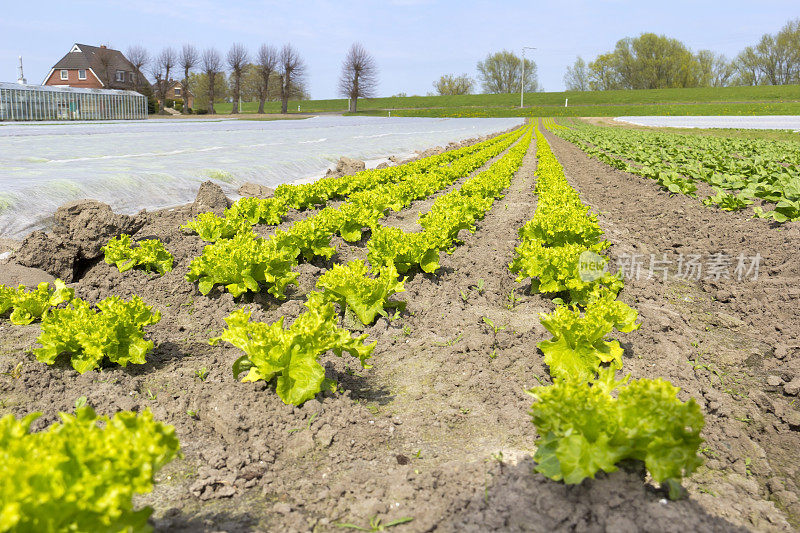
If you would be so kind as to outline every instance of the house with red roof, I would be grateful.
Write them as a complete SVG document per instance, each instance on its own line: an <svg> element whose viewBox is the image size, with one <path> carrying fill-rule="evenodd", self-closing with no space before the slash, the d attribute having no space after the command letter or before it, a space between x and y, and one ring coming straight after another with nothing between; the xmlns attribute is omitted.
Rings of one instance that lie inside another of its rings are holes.
<svg viewBox="0 0 800 533"><path fill-rule="evenodd" d="M83 44L75 43L67 54L53 66L45 79L43 85L54 86L65 86L83 88L134 90L138 86L136 69L120 51L102 46L97 47Z"/></svg>

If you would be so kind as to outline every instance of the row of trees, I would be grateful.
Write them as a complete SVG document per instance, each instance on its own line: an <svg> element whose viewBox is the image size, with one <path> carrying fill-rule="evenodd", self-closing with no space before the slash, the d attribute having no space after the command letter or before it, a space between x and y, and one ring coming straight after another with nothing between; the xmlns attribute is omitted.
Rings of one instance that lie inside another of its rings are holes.
<svg viewBox="0 0 800 533"><path fill-rule="evenodd" d="M500 93L512 93L519 92L522 87L522 79L524 75L524 92L534 92L540 89L537 76L537 67L534 61L528 59L524 59L524 70L522 58L507 50L488 55L484 60L477 62L477 72L482 92L495 94ZM471 94L476 84L475 80L467 74L457 75L445 74L432 84L438 95L454 95Z"/></svg>
<svg viewBox="0 0 800 533"><path fill-rule="evenodd" d="M306 88L307 65L292 44L285 44L280 49L263 43L252 57L244 45L235 42L224 57L214 48L208 48L201 52L192 44L186 44L178 51L168 46L152 58L142 46L132 46L127 51L127 57L136 70L136 90L145 93L150 89L143 72L148 71L154 80L153 89L163 112L173 77L180 74L182 94L195 96L195 106L215 113L214 104L231 98L234 103L231 113L239 113L239 100L258 101L258 113L263 113L266 101L280 99L282 113L288 113L288 100L309 98ZM361 44L355 43L351 47L343 63L338 88L341 95L350 99L350 111L357 111L357 98L372 97L378 82L377 67L374 59Z"/></svg>
<svg viewBox="0 0 800 533"><path fill-rule="evenodd" d="M588 64L580 57L565 71L564 82L568 90L651 89L681 87L717 87L735 85L778 85L800 83L800 19L788 22L777 34L765 34L756 45L747 47L732 60L710 50L701 50L694 54L682 41L651 33L646 33L634 38L629 37L618 41L613 51L601 54Z"/></svg>

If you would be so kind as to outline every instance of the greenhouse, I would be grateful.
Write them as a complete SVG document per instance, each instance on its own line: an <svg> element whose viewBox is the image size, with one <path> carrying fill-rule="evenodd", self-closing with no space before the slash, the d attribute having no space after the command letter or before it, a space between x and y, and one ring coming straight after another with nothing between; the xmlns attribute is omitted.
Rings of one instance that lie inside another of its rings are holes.
<svg viewBox="0 0 800 533"><path fill-rule="evenodd" d="M68 87L26 85L11 83L0 83L0 121L70 120L122 120L147 118L147 100L145 96L133 91L77 88Z"/></svg>

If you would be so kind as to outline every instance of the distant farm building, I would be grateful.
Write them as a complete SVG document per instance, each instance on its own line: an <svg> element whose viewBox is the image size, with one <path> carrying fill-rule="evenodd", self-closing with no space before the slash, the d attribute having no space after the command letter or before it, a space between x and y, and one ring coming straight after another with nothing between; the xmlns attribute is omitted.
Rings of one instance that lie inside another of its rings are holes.
<svg viewBox="0 0 800 533"><path fill-rule="evenodd" d="M133 90L139 86L136 69L120 51L102 46L98 47L76 43L65 56L53 66L44 81L43 85L50 86L66 86L83 88ZM148 82L142 78L143 84Z"/></svg>
<svg viewBox="0 0 800 533"><path fill-rule="evenodd" d="M136 69L121 52L102 46L98 47L76 43L65 56L52 67L41 86L26 84L22 72L22 65L20 57L20 79L18 83L0 83L0 121L73 120L122 120L147 118L148 112L147 98L134 90L142 84L149 84L145 78L138 79Z"/></svg>
<svg viewBox="0 0 800 533"><path fill-rule="evenodd" d="M67 87L52 87L0 82L0 121L72 120L111 120L144 119L148 117L147 97L133 91L94 89Z"/></svg>
<svg viewBox="0 0 800 533"><path fill-rule="evenodd" d="M156 81L153 85L154 94L159 95L158 83L166 83L166 89L165 93L167 101L171 100L175 102L183 102L184 108L188 108L193 109L194 105L194 94L190 91L186 91L188 94L184 94L183 82L171 79L167 81ZM160 98L157 97L160 104Z"/></svg>

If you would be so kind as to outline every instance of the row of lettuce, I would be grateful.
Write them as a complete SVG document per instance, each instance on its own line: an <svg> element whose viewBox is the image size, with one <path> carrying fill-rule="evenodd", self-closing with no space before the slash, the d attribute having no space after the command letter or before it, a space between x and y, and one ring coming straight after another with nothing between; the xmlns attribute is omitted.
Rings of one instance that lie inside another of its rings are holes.
<svg viewBox="0 0 800 533"><path fill-rule="evenodd" d="M308 294L305 311L287 329L282 318L272 323L251 322L248 309L239 309L226 318L227 328L210 343L229 342L245 353L233 363L233 376L244 381L274 381L277 394L285 403L301 404L324 390L336 389L317 359L329 350L353 355L366 368L376 343L364 344L367 335L354 336L339 324L335 304L366 325L371 323L389 307L403 304L389 301L390 296L405 289L398 273L414 268L435 273L440 252L451 252L461 229L475 230L475 224L508 186L527 149L532 133L527 127L479 143L400 166L322 180L308 185L278 187L274 199L241 199L221 217L204 213L184 226L212 243L191 264L186 277L205 295L217 284L234 295L265 290L282 299L286 286L297 281L294 269L302 259L329 258L336 252L329 239L337 233L350 242L361 240L364 229L370 229L369 265L361 260L335 265L318 279L317 290ZM4 476L0 477L0 531L90 531L147 530L151 509L133 510L132 495L151 491L155 472L181 452L173 427L154 420L151 412L120 412L110 418L98 416L88 405L76 405L75 415L60 413L61 421L44 431L31 431L39 412L18 420L11 414L0 419L0 461L4 466ZM52 365L60 355L67 354L74 369L81 373L98 368L104 360L120 365L143 364L155 345L144 337L144 327L159 322L161 314L136 296L127 301L111 296L94 305L75 297L75 292L58 279L52 288L45 282L33 290L0 286L0 315L8 315L12 324L25 325L41 317L41 333L34 354L39 361ZM163 275L173 269L173 257L158 240L134 241L123 234L104 246L105 260L123 272L137 268ZM422 233L407 233L379 224L382 218L451 185L507 150L489 169L467 180L458 190L438 197L429 212L421 217ZM290 208L305 209L342 197L347 199L339 208L327 207L266 239L256 236L253 224L278 224Z"/></svg>
<svg viewBox="0 0 800 533"><path fill-rule="evenodd" d="M386 308L399 303L388 301L392 295L404 290L404 280L399 279L399 274L414 268L430 273L438 271L440 252L451 252L458 241L458 232L464 229L475 232L475 222L482 218L495 201L509 185L514 173L520 166L531 138L529 128L520 141L486 170L466 180L460 188L436 198L430 210L420 217L421 232L407 232L374 222L367 243L369 265L359 260L333 266L317 280L317 290L308 293L306 309L288 329L284 328L282 318L271 324L250 322L250 312L244 309L236 311L226 318L227 329L211 342L228 341L245 353L234 363L235 378L246 372L242 381L275 380L277 394L285 403L301 404L325 389L333 389L335 384L326 379L324 369L318 360L328 349L339 355L346 352L359 359L360 364L366 368L376 344L365 345L366 334L354 338L346 329L339 327L333 304L338 304L343 313L350 313L365 325L371 324L378 315L387 315ZM520 132L510 138L512 142L519 139Z"/></svg>
<svg viewBox="0 0 800 533"><path fill-rule="evenodd" d="M773 207L766 212L760 204L753 208L754 216L773 220L779 223L800 220L800 142L691 135L595 126L580 122L572 122L569 127L559 126L552 128L555 134L573 143L587 154L615 168L654 180L670 192L696 196L698 181L711 186L716 194L704 198L702 203L728 211L744 210L758 200Z"/></svg>
<svg viewBox="0 0 800 533"><path fill-rule="evenodd" d="M339 325L337 309L366 325L401 303L389 299L405 289L400 274L413 270L436 273L441 252L451 253L462 230L471 231L509 185L531 142L532 128L525 128L471 146L401 166L277 190L274 199L242 199L222 216L200 215L185 226L211 242L191 264L186 278L207 295L216 285L236 296L265 289L276 298L284 298L286 286L297 282L296 266L303 260L333 257L332 237L337 234L349 242L361 241L368 228L368 260L334 265L317 280L317 289L307 294L306 310L286 328L282 318L272 323L252 322L249 309L238 309L225 319L227 328L210 343L228 342L244 352L232 365L235 379L272 382L284 403L298 405L337 385L326 378L319 358L330 349L339 356L348 353L367 369L375 344ZM566 180L543 135L537 130L538 159L537 206L533 219L520 230L520 244L510 268L522 279L531 278L531 291L561 295L553 312L540 318L553 337L539 344L554 383L534 389L533 421L540 436L536 451L537 470L552 479L576 484L600 471L612 472L625 458L643 460L653 479L668 486L672 498L680 494L680 479L698 468L703 417L695 401L679 402L676 388L664 380L616 380L615 373L622 368L622 347L606 337L614 330L628 332L638 328L636 311L617 299L623 281L607 272L601 228ZM0 420L0 458L9 473L0 483L2 531L20 529L57 530L69 527L78 530L146 528L149 509L134 511L130 496L151 490L154 472L180 452L174 428L154 420L148 411L100 417L84 405L43 432L30 432L36 413L20 420L8 415ZM121 365L143 364L154 343L144 339L143 327L159 322L160 314L136 296L127 302L113 296L91 306L57 280L54 290L44 283L34 290L0 287L0 314L9 313L14 324L26 324L42 316L41 347L33 351L38 359L51 365L60 354L69 353L72 366L81 373L98 367L104 358ZM124 271L137 267L162 274L172 269L173 258L158 240L134 242L124 234L105 246L106 261ZM383 217L447 187L503 153L488 169L466 180L459 188L436 198L430 210L418 219L423 231L407 232L379 223ZM342 197L347 200L337 208L328 206L265 239L253 232L253 224L278 224L289 208L304 209Z"/></svg>
<svg viewBox="0 0 800 533"><path fill-rule="evenodd" d="M538 344L554 384L534 388L530 391L536 399L531 414L539 436L535 458L538 471L552 479L574 484L595 476L598 471L612 472L626 459L642 460L654 480L665 485L672 499L681 496L680 480L702 464L698 452L704 420L700 409L694 399L682 403L677 397L678 389L662 379L616 380L615 373L623 367L623 350L617 340L606 340L613 331L628 332L638 329L637 312L616 298L623 286L622 279L607 272L607 258L602 253L609 246L596 219L566 180L563 169L552 152L543 134L537 129L537 205L533 218L519 231L520 241L509 269L518 274L518 281L531 278L531 292L562 296L553 299L556 310L539 318L553 337Z"/></svg>

